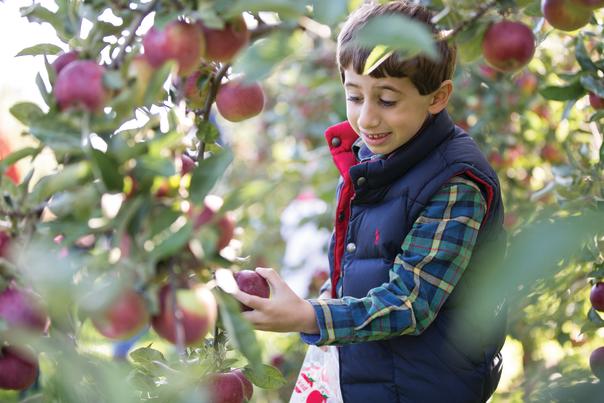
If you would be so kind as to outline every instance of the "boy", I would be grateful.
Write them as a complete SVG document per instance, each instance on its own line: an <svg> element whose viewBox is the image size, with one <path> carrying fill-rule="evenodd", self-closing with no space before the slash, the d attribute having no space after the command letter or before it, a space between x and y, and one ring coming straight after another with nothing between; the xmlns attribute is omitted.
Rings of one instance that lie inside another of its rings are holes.
<svg viewBox="0 0 604 403"><path fill-rule="evenodd" d="M243 314L260 330L301 332L303 340L310 344L339 346L341 390L345 403L366 402L485 402L493 392L499 380L501 365L500 350L504 340L505 315L500 306L487 307L491 321L480 321L475 308L484 301L468 301L467 294L493 266L493 251L502 252L505 242L502 226L503 209L498 179L472 139L452 122L445 109L452 92L452 76L455 63L455 49L444 40L437 43L441 58L437 63L420 55L409 60L392 55L368 76L361 73L371 49L361 48L354 40L356 33L372 17L385 14L406 15L429 26L437 37L438 32L431 22L431 13L418 4L396 1L383 5L365 5L350 15L338 38L338 62L346 93L347 121L329 128L326 137L336 165L341 172L334 232L329 249L331 278L324 288L330 297L316 300L300 300L272 269L257 268L257 272L267 279L272 289L271 299L263 299L238 292L235 297L255 310Z"/></svg>

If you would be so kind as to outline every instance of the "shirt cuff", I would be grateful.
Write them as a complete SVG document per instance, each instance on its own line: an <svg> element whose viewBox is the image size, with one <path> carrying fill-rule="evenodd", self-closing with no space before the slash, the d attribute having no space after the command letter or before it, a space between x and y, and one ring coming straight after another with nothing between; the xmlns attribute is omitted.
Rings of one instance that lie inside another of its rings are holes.
<svg viewBox="0 0 604 403"><path fill-rule="evenodd" d="M326 327L325 314L324 310L329 308L325 302L325 300L313 299L308 299L312 306L315 312L315 316L317 321L317 325L319 329L319 334L313 334L301 332L300 334L302 341L307 344L316 345L322 345L327 341L328 337L328 331Z"/></svg>

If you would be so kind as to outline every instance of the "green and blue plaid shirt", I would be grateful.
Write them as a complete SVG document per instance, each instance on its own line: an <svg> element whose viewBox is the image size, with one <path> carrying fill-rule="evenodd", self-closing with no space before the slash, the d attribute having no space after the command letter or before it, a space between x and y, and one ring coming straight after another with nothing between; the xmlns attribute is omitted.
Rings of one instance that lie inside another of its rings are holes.
<svg viewBox="0 0 604 403"><path fill-rule="evenodd" d="M390 338L401 335L419 335L429 326L461 277L469 263L481 224L486 212L486 203L477 185L464 177L458 176L453 178L436 193L417 219L407 235L390 271L390 282L373 289L363 298L344 297L336 299L311 299L320 330L320 335L301 334L306 343L320 345L338 345ZM337 283L337 296L342 296L342 280ZM329 281L321 290L330 289Z"/></svg>

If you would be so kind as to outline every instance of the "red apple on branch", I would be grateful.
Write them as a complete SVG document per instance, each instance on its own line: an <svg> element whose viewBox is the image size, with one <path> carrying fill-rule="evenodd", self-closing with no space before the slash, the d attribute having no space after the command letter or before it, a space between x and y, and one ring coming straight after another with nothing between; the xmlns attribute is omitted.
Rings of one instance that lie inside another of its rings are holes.
<svg viewBox="0 0 604 403"><path fill-rule="evenodd" d="M220 373L214 374L210 377L209 386L209 390L212 403L242 403L245 397L244 384L238 375L232 372L225 373Z"/></svg>
<svg viewBox="0 0 604 403"><path fill-rule="evenodd" d="M604 7L604 0L570 0L571 3L576 6L586 8L592 10L593 10Z"/></svg>
<svg viewBox="0 0 604 403"><path fill-rule="evenodd" d="M94 61L88 60L76 60L64 67L58 75L55 83L54 94L60 109L63 110L73 107L81 106L86 109L93 112L100 112L109 98L109 93L103 84L103 76L105 69Z"/></svg>
<svg viewBox="0 0 604 403"><path fill-rule="evenodd" d="M598 282L593 285L590 294L590 301L594 309L598 311L604 312L604 282Z"/></svg>
<svg viewBox="0 0 604 403"><path fill-rule="evenodd" d="M154 27L150 28L143 38L144 55L152 66L156 68L160 67L166 60L175 60L178 65L178 75L185 76L192 73L197 67L203 54L205 47L205 43L201 29L198 24L188 23L184 21L172 21L166 25L164 29L160 30Z"/></svg>
<svg viewBox="0 0 604 403"><path fill-rule="evenodd" d="M590 9L579 7L573 4L571 0L542 0L541 5L542 12L547 22L554 28L565 31L573 31L582 27L588 23L592 16L592 12Z"/></svg>
<svg viewBox="0 0 604 403"><path fill-rule="evenodd" d="M493 67L501 71L506 72L516 71L527 64L532 58L535 52L535 38L530 28L521 22L502 20L502 21L492 24L485 33L482 44L483 54L486 61Z"/></svg>
<svg viewBox="0 0 604 403"><path fill-rule="evenodd" d="M186 77L184 84L184 95L188 103L191 108L203 108L205 105L206 99L209 93L209 89L208 82L209 76L198 70ZM204 84L203 80L207 80Z"/></svg>
<svg viewBox="0 0 604 403"><path fill-rule="evenodd" d="M2 347L0 351L0 389L11 390L23 390L31 386L35 381L38 371L38 365L34 360L22 353L11 347Z"/></svg>
<svg viewBox="0 0 604 403"><path fill-rule="evenodd" d="M565 157L561 150L557 147L551 144L545 144L540 152L540 156L546 161L550 163L555 165L563 163L565 161Z"/></svg>
<svg viewBox="0 0 604 403"><path fill-rule="evenodd" d="M159 310L158 314L152 317L152 327L159 335L174 344L178 343L177 334L177 316L180 317L183 333L184 344L188 346L200 343L205 337L209 329L213 327L217 316L217 307L215 298L209 289L203 285L196 285L189 288L176 288L176 296L172 292L171 287L168 283L160 289L159 296Z"/></svg>
<svg viewBox="0 0 604 403"><path fill-rule="evenodd" d="M196 164L195 160L188 155L184 153L180 155L180 173L181 175L185 175L193 171L193 170L196 166Z"/></svg>
<svg viewBox="0 0 604 403"><path fill-rule="evenodd" d="M249 41L250 34L243 16L239 16L227 22L222 29L215 29L209 28L200 23L206 43L205 56L206 59L218 62L230 62L234 57Z"/></svg>
<svg viewBox="0 0 604 403"><path fill-rule="evenodd" d="M600 379L600 380L604 380L604 345L592 351L589 360L590 367L594 375Z"/></svg>
<svg viewBox="0 0 604 403"><path fill-rule="evenodd" d="M234 277L241 291L256 296L263 298L269 298L270 294L270 287L268 283L264 278L254 271L250 270L243 270L234 274ZM253 309L245 305L241 304L242 310L245 311L250 311Z"/></svg>
<svg viewBox="0 0 604 403"><path fill-rule="evenodd" d="M239 378L242 384L245 399L249 401L252 398L253 394L253 385L245 375L241 369L236 369L232 371L230 371L234 374Z"/></svg>
<svg viewBox="0 0 604 403"><path fill-rule="evenodd" d="M263 110L265 100L264 93L261 87L258 83L246 83L241 79L235 79L222 85L219 90L216 99L216 105L221 115L227 120L234 122L239 122L257 115Z"/></svg>
<svg viewBox="0 0 604 403"><path fill-rule="evenodd" d="M17 287L13 285L10 285L0 293L0 319L4 320L10 328L15 328L40 333L44 332L48 329L49 320L41 305L37 296L31 292Z"/></svg>
<svg viewBox="0 0 604 403"><path fill-rule="evenodd" d="M589 100L590 104L593 108L597 110L604 109L604 98L598 97L595 93L591 92L589 94Z"/></svg>
<svg viewBox="0 0 604 403"><path fill-rule="evenodd" d="M64 53L60 54L54 61L52 65L57 75L70 63L74 61L79 59L79 52L75 51L71 51Z"/></svg>
<svg viewBox="0 0 604 403"><path fill-rule="evenodd" d="M119 294L109 305L104 311L93 316L92 321L95 328L104 336L113 339L128 339L140 332L147 324L149 320L149 313L144 298L132 289L126 289Z"/></svg>

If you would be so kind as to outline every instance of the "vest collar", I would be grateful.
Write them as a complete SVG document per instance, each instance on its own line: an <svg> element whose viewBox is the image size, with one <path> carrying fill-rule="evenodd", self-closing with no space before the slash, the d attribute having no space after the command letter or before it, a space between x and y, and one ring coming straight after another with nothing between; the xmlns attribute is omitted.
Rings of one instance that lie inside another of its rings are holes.
<svg viewBox="0 0 604 403"><path fill-rule="evenodd" d="M347 121L335 125L328 128L325 134L335 164L345 180L350 175L356 192L362 189L374 189L384 187L401 176L435 149L446 139L454 133L455 125L447 112L444 110L432 117L415 136L406 143L383 159L374 159L359 163L351 149L358 136Z"/></svg>

